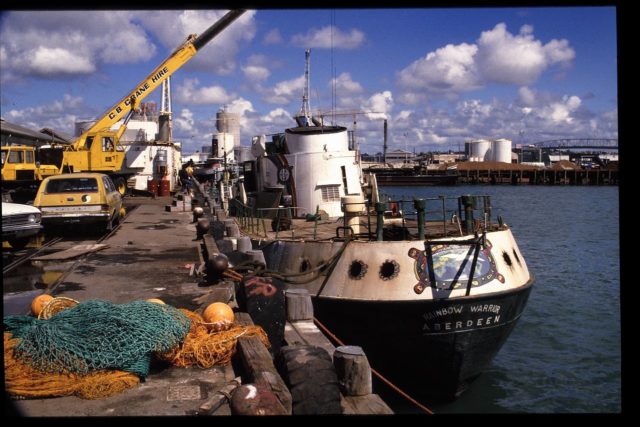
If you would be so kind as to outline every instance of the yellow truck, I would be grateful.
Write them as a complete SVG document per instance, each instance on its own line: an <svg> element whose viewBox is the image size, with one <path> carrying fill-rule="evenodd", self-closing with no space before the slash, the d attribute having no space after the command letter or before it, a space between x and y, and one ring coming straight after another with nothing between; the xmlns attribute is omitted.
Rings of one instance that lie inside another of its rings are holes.
<svg viewBox="0 0 640 427"><path fill-rule="evenodd" d="M1 175L3 183L3 187L12 183L19 185L23 183L30 183L34 181L40 181L47 177L58 173L58 168L53 165L42 165L37 159L37 150L34 146L15 145L1 146L1 160L2 164Z"/></svg>
<svg viewBox="0 0 640 427"><path fill-rule="evenodd" d="M38 150L40 165L33 173L34 180L40 180L53 169L56 174L74 172L97 172L109 174L121 194L125 194L127 179L131 176L122 172L125 155L124 149L119 142L126 129L127 122L138 104L164 81L187 62L205 45L246 11L241 9L230 11L199 36L193 34L129 93L97 119L95 123L72 143L67 145L53 145L49 148L42 148ZM3 189L6 181L17 180L20 169L17 165L12 169L17 173L8 172L5 179L3 160ZM124 118L123 123L117 131L111 130L112 126ZM27 167L19 174L25 176Z"/></svg>

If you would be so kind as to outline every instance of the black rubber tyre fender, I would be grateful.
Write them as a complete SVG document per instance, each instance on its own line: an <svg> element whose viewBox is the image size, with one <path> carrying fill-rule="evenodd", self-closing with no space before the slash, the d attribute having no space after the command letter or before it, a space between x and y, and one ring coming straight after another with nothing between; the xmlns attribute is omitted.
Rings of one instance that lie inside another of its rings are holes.
<svg viewBox="0 0 640 427"><path fill-rule="evenodd" d="M294 415L337 414L342 414L339 384L332 360L328 353L322 348L309 345L282 346L276 358L276 366L281 376L289 388L292 398L292 411Z"/></svg>

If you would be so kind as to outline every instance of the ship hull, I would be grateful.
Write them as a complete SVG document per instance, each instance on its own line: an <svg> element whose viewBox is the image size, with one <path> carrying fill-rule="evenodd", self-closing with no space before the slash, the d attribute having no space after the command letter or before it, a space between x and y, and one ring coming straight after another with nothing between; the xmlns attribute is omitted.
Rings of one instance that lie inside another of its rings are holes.
<svg viewBox="0 0 640 427"><path fill-rule="evenodd" d="M452 299L409 301L369 301L322 297L314 299L315 317L345 344L362 346L373 369L404 391L414 397L442 400L453 400L463 392L471 382L487 368L514 328L526 304L531 288L531 282L526 285L513 290L497 293Z"/></svg>

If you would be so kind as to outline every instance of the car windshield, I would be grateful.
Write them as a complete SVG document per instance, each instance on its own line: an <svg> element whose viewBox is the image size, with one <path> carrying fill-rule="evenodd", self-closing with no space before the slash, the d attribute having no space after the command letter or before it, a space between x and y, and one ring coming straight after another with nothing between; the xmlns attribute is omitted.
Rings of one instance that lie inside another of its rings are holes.
<svg viewBox="0 0 640 427"><path fill-rule="evenodd" d="M98 186L96 178L66 178L64 179L57 179L49 181L46 187L46 193L59 193L82 192L98 192Z"/></svg>

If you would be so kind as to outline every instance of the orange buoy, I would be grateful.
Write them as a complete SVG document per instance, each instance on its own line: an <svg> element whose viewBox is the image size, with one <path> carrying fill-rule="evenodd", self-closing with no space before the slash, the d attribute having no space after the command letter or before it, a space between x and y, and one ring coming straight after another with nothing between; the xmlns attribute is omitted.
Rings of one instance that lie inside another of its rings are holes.
<svg viewBox="0 0 640 427"><path fill-rule="evenodd" d="M216 302L207 306L203 313L203 320L211 326L213 330L223 330L228 328L233 323L235 316L233 311L229 305L221 302Z"/></svg>
<svg viewBox="0 0 640 427"><path fill-rule="evenodd" d="M145 300L148 302L160 304L165 304L165 302L160 299L156 298L150 298Z"/></svg>
<svg viewBox="0 0 640 427"><path fill-rule="evenodd" d="M37 317L47 303L48 303L55 298L48 294L41 294L33 299L31 305L31 311L33 315Z"/></svg>

